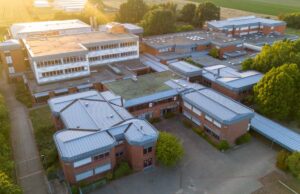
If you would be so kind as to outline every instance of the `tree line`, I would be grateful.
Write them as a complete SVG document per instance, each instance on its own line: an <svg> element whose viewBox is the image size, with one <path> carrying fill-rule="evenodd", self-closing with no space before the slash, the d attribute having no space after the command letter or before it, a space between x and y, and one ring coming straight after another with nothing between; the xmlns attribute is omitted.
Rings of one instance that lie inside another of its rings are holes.
<svg viewBox="0 0 300 194"><path fill-rule="evenodd" d="M248 59L242 63L243 70L253 69L265 73L264 77L262 78L254 88L254 101L259 112L272 118L283 121L296 121L300 124L300 73L300 40L294 42L285 40L283 41L278 41L271 46L269 45L265 45L260 53L254 58Z"/></svg>
<svg viewBox="0 0 300 194"><path fill-rule="evenodd" d="M215 20L220 19L220 8L210 2L205 2L198 5L191 3L185 4L182 9L178 9L177 3L170 2L149 6L142 0L129 0L121 5L116 17L117 21L124 23L124 22L133 23L141 25L144 29L146 35L151 35L164 34L168 33L181 31L192 30L195 28L202 28L206 21Z"/></svg>

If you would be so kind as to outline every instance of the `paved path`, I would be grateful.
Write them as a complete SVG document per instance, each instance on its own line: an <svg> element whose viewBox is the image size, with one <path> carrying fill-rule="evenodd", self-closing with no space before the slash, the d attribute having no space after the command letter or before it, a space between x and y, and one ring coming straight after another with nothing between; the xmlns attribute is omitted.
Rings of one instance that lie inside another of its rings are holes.
<svg viewBox="0 0 300 194"><path fill-rule="evenodd" d="M18 181L21 186L23 190L24 194L47 194L48 192L45 175L44 174L39 155L35 142L31 125L31 122L29 121L27 109L19 102L15 98L13 89L7 84L6 79L0 79L0 89L5 97L9 111L11 120L11 129L12 145L14 153L14 159L16 163L16 170Z"/></svg>

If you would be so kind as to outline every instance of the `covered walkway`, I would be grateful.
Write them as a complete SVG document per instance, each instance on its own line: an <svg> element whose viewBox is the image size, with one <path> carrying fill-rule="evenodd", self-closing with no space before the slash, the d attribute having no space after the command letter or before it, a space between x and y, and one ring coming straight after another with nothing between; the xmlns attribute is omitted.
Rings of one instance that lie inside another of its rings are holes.
<svg viewBox="0 0 300 194"><path fill-rule="evenodd" d="M300 134L297 133L292 130L281 125L263 116L256 113L254 117L251 121L251 128L255 131L259 133L272 141L278 144L284 148L290 151L300 151Z"/></svg>

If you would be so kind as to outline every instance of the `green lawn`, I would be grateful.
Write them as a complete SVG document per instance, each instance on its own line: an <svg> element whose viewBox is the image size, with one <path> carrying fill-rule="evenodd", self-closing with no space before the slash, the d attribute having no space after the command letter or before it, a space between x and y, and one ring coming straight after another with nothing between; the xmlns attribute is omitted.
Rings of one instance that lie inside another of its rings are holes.
<svg viewBox="0 0 300 194"><path fill-rule="evenodd" d="M38 149L39 149L40 155L44 155L45 156L45 160L43 160L43 165L46 170L48 175L55 172L59 166L58 157L53 138L53 134L55 133L55 128L51 118L51 112L48 106L38 108L31 110L29 114L34 130L34 134Z"/></svg>
<svg viewBox="0 0 300 194"><path fill-rule="evenodd" d="M219 6L229 8L247 11L257 13L273 15L278 15L282 13L295 12L300 11L300 1L298 0L283 0L285 1L279 0L209 0ZM208 0L188 0L186 0L188 1L199 2L204 2Z"/></svg>
<svg viewBox="0 0 300 194"><path fill-rule="evenodd" d="M287 34L291 34L300 36L300 29L287 28L286 31Z"/></svg>

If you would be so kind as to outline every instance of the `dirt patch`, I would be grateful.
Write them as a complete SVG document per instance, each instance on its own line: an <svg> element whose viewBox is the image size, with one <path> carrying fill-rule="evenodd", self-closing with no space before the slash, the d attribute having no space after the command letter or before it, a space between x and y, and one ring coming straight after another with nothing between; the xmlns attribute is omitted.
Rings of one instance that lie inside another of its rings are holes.
<svg viewBox="0 0 300 194"><path fill-rule="evenodd" d="M275 19L277 19L277 17L275 16L265 14L261 14L245 11L234 9L221 7L221 19L225 19L235 17L248 16L253 15L261 17L267 17Z"/></svg>

